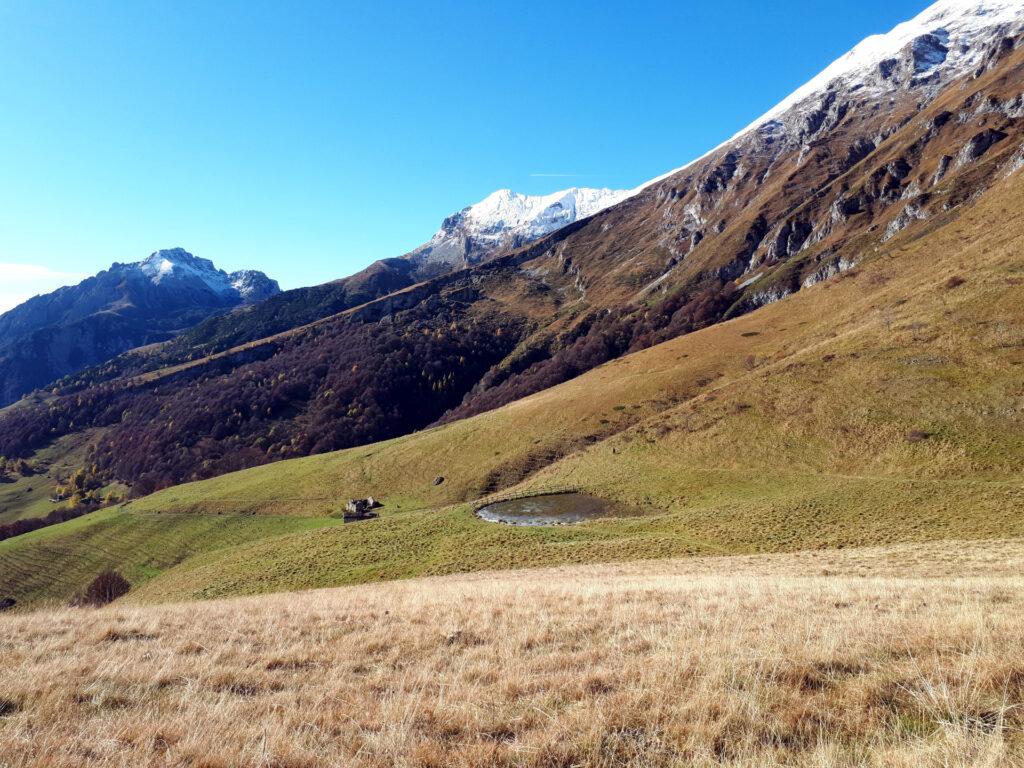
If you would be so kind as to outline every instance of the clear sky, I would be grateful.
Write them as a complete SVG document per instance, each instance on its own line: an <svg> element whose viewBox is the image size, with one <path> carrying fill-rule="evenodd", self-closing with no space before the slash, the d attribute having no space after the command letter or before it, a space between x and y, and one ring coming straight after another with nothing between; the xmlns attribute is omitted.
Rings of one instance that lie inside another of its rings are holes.
<svg viewBox="0 0 1024 768"><path fill-rule="evenodd" d="M262 268L286 288L322 282L352 273L377 258L399 255L430 238L444 216L503 187L540 194L572 186L631 187L691 160L736 132L870 33L884 32L928 6L928 0L721 2L634 0L630 2L488 2L192 1L0 0L0 307L122 261L138 261L156 248L181 246L227 269Z"/></svg>

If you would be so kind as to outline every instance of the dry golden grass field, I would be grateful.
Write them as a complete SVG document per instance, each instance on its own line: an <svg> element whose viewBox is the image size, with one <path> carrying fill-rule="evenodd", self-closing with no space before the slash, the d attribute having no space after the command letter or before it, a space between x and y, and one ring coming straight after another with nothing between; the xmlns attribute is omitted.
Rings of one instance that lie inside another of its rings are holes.
<svg viewBox="0 0 1024 768"><path fill-rule="evenodd" d="M1024 766L1024 540L979 543L950 542L831 552L692 559L485 573L202 603L53 610L0 618L0 766L19 766L696 766Z"/></svg>

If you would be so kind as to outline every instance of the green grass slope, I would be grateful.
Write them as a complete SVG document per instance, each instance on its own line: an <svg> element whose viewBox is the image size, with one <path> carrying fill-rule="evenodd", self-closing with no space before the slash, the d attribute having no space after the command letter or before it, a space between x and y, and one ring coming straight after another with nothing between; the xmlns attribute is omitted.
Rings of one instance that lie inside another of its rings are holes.
<svg viewBox="0 0 1024 768"><path fill-rule="evenodd" d="M151 537L162 536L161 550L187 538L177 557L151 561L132 553L131 566L150 575L136 599L162 600L260 592L478 569L712 553L778 551L943 539L1024 536L1024 231L1024 175L1018 174L995 187L974 206L919 225L864 256L858 268L738 319L653 347L490 413L380 444L271 465L170 489L119 509L117 529L99 532L107 518L56 527L42 539L16 539L0 550L0 592L39 601L68 591L45 586L49 574L60 574L64 586L104 564L118 567L126 553L149 551ZM473 517L474 501L498 493L558 489L582 488L644 514L562 528L516 529L485 523ZM287 525L319 526L346 496L379 495L388 503L379 521L288 532ZM221 540L187 533L217 519L249 521ZM17 557L39 569L30 590L8 565ZM71 576L66 564L86 557L92 558ZM103 538L105 556L89 550L89 541ZM58 548L47 561L42 547Z"/></svg>

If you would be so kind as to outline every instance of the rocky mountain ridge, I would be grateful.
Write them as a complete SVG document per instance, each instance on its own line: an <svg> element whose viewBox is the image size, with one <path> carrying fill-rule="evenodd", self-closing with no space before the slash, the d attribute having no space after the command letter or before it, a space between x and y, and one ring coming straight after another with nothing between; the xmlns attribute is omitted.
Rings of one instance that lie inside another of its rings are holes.
<svg viewBox="0 0 1024 768"><path fill-rule="evenodd" d="M854 265L858 256L837 255L853 231L882 229L884 241L910 225L955 207L971 196L941 189L948 174L969 169L1007 137L1024 112L1018 71L1003 76L995 93L971 87L1018 49L1024 25L1024 5L1006 0L942 0L887 34L870 37L730 140L699 159L642 186L636 199L655 202L665 230L657 243L667 269L654 276L646 289L666 291L669 271L687 272L684 262L718 261L715 272L746 291L749 305L764 304ZM812 256L786 275L782 286L765 279L775 266L803 253ZM916 118L942 96L951 103L923 123ZM977 195L999 172L986 179L967 173L963 179ZM1006 173L1023 164L1018 154L1003 160ZM889 156L886 163L867 169L880 154ZM868 178L857 178L860 169L869 171ZM886 152L902 141L900 151ZM964 92L960 101L950 91Z"/></svg>
<svg viewBox="0 0 1024 768"><path fill-rule="evenodd" d="M785 134L792 148L821 130L823 120L839 94L854 95L863 101L878 100L877 111L887 96L899 97L904 91L917 90L925 100L931 100L951 81L968 75L975 79L1013 48L1012 38L1024 31L1024 7L1016 0L938 0L915 17L898 25L889 32L868 37L733 136L695 160L640 185L634 192L640 191L687 169L752 133Z"/></svg>

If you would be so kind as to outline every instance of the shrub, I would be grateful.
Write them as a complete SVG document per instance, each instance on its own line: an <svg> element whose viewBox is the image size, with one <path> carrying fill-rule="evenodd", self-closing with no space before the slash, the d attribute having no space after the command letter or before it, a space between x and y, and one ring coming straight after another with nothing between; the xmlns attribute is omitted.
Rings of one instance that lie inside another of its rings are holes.
<svg viewBox="0 0 1024 768"><path fill-rule="evenodd" d="M107 570L98 575L88 586L84 592L73 602L78 605L100 606L108 604L127 593L131 587L130 583L117 571Z"/></svg>

